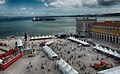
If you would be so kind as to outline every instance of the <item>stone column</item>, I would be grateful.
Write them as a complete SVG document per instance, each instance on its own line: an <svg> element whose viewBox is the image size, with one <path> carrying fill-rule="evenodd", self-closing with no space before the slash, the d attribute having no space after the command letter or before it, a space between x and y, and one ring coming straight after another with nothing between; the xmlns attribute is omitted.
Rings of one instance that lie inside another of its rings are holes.
<svg viewBox="0 0 120 74"><path fill-rule="evenodd" d="M98 33L98 39L100 39L100 33Z"/></svg>
<svg viewBox="0 0 120 74"><path fill-rule="evenodd" d="M105 34L103 34L103 38L104 36L103 40L105 40Z"/></svg>
<svg viewBox="0 0 120 74"><path fill-rule="evenodd" d="M95 34L95 39L96 37L96 32Z"/></svg>
<svg viewBox="0 0 120 74"><path fill-rule="evenodd" d="M101 34L101 40L103 40L103 34Z"/></svg>
<svg viewBox="0 0 120 74"><path fill-rule="evenodd" d="M115 44L117 44L117 40L116 42L117 38L115 35Z"/></svg>
<svg viewBox="0 0 120 74"><path fill-rule="evenodd" d="M97 32L96 34L96 40L97 38Z"/></svg>
<svg viewBox="0 0 120 74"><path fill-rule="evenodd" d="M118 37L118 44L120 44L120 37Z"/></svg>
<svg viewBox="0 0 120 74"><path fill-rule="evenodd" d="M110 38L111 36L109 34L109 41L108 39L109 43L111 41Z"/></svg>
<svg viewBox="0 0 120 74"><path fill-rule="evenodd" d="M108 35L106 33L106 41L108 41Z"/></svg>
<svg viewBox="0 0 120 74"><path fill-rule="evenodd" d="M112 43L113 41L113 34L112 36Z"/></svg>

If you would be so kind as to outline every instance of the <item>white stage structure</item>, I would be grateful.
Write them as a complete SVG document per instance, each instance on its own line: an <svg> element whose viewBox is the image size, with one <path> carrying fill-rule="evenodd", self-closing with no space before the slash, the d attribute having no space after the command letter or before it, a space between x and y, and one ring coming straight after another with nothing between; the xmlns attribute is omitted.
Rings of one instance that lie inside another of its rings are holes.
<svg viewBox="0 0 120 74"><path fill-rule="evenodd" d="M43 51L47 54L50 59L58 58L58 56L51 48L46 45L44 46L43 47Z"/></svg>
<svg viewBox="0 0 120 74"><path fill-rule="evenodd" d="M61 58L59 59L61 60L56 61L56 64L60 71L61 70L63 73L64 74L79 74L79 72L78 72L72 67Z"/></svg>

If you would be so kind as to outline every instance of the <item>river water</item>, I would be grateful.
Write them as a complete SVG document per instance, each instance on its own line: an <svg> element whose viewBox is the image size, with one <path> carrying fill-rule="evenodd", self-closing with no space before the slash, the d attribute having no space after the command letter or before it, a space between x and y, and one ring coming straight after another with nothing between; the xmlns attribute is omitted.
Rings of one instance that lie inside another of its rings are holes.
<svg viewBox="0 0 120 74"><path fill-rule="evenodd" d="M74 17L59 17L54 21L37 21L33 22L32 20L28 20L16 21L15 20L10 22L0 22L0 38L7 37L5 36L18 35L24 35L24 33L35 35L52 35L60 33L74 33L75 35L76 31L76 18ZM111 20L120 21L120 17L98 17L98 21L105 21L105 20L109 21Z"/></svg>

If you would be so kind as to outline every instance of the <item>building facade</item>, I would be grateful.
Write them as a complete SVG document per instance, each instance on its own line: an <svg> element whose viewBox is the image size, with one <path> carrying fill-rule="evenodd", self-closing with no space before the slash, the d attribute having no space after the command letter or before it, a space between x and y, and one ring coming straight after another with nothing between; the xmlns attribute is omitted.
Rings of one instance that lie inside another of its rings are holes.
<svg viewBox="0 0 120 74"><path fill-rule="evenodd" d="M95 24L97 20L98 19L93 18L89 19L90 18L84 18L80 19L82 18L77 18L76 21L76 34L81 37L88 37L90 34L89 30L90 32L90 28L92 25L96 25Z"/></svg>
<svg viewBox="0 0 120 74"><path fill-rule="evenodd" d="M102 40L111 42L116 44L120 44L120 21L107 21L103 22L98 22L94 25L91 26L90 31L91 37L94 38Z"/></svg>
<svg viewBox="0 0 120 74"><path fill-rule="evenodd" d="M97 22L97 19L90 19L86 18L88 19L77 19L76 22L77 20L76 30L76 34L80 36L88 37L92 37L93 38L102 40L111 42L116 44L120 44L120 21L109 21L101 22Z"/></svg>

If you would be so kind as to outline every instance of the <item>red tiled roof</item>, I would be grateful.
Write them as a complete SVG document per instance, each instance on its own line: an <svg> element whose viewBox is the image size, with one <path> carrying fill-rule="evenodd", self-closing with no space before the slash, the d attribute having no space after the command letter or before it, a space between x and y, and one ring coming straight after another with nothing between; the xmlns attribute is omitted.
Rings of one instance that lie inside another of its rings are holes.
<svg viewBox="0 0 120 74"><path fill-rule="evenodd" d="M95 26L103 26L116 27L120 27L120 21L114 21L116 22L110 21L107 21L103 22L96 22Z"/></svg>

